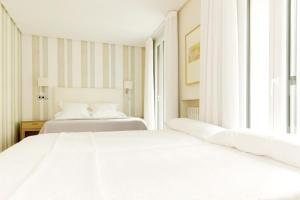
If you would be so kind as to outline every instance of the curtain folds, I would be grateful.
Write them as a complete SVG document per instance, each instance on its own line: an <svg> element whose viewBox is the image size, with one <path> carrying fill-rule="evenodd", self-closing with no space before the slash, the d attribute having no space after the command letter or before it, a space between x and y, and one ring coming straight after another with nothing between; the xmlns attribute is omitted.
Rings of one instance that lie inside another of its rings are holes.
<svg viewBox="0 0 300 200"><path fill-rule="evenodd" d="M239 54L240 43L245 37L239 37L241 21L238 20L238 0L201 0L201 6L200 10L201 16L201 56L200 79L200 120L228 128L234 128L239 127L243 124L241 116L244 109L242 109L242 101L246 100L241 97L241 78L245 78L240 75L246 72L245 71L244 66L238 64L243 62Z"/></svg>
<svg viewBox="0 0 300 200"><path fill-rule="evenodd" d="M288 78L289 74L288 69L288 55L289 57L288 48L289 48L288 41L288 32L286 27L288 27L288 1L283 1L278 0L274 1L269 1L270 5L270 35L269 33L270 41L270 53L269 51L270 59L270 85L271 89L270 104L270 129L274 131L283 132L287 132L288 123L288 119L289 115L287 107L288 103ZM291 74L296 73L291 70Z"/></svg>
<svg viewBox="0 0 300 200"><path fill-rule="evenodd" d="M0 152L6 149L16 143L18 138L18 130L19 124L21 120L21 33L9 15L4 7L0 4Z"/></svg>
<svg viewBox="0 0 300 200"><path fill-rule="evenodd" d="M153 130L155 127L155 115L154 88L154 54L153 50L154 46L153 41L150 37L146 43L146 56L145 61L146 59L145 73L145 77L144 102L144 118L147 124L148 129Z"/></svg>

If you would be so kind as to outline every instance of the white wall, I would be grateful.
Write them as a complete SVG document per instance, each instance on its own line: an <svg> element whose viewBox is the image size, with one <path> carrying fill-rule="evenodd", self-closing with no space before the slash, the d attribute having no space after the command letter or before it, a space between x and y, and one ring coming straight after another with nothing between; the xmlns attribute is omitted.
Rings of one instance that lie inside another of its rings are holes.
<svg viewBox="0 0 300 200"><path fill-rule="evenodd" d="M117 88L122 89L124 80L132 80L134 84L134 88L130 91L129 98L124 98L124 110L127 115L143 117L143 84L145 56L144 48L92 42L82 41L75 41L67 39L50 38L38 36L23 35L22 40L22 46L23 54L22 65L23 71L22 78L23 100L23 120L45 120L53 116L52 102L53 88L58 87L102 88ZM47 77L49 82L49 87L42 89L38 87L37 83L38 77ZM37 96L44 93L49 96L49 101L39 101Z"/></svg>
<svg viewBox="0 0 300 200"><path fill-rule="evenodd" d="M199 94L199 84L195 84L189 85L186 84L185 75L185 36L192 30L200 24L200 0L190 0L179 12L179 61L180 83L180 110L181 116L186 116L186 110L187 106L198 106Z"/></svg>

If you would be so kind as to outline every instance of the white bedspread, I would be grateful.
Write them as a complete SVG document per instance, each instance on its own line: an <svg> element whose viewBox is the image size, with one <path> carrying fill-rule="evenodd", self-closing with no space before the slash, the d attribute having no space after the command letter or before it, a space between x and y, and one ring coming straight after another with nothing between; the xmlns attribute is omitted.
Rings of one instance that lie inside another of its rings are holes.
<svg viewBox="0 0 300 200"><path fill-rule="evenodd" d="M265 158L243 153L236 150L207 143L191 136L173 131L152 132L148 131L132 131L124 133L99 133L47 134L27 138L20 143L0 154L0 200L289 200L300 199L300 170L296 168Z"/></svg>

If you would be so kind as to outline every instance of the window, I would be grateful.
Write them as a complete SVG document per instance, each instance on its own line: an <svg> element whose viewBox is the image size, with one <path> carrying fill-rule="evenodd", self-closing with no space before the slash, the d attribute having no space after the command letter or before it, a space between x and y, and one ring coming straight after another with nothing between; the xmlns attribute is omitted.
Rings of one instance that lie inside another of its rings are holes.
<svg viewBox="0 0 300 200"><path fill-rule="evenodd" d="M289 74L290 75L289 80L289 118L288 120L290 129L290 133L296 133L297 131L297 104L296 77L297 69L296 71L297 63L297 57L296 53L297 47L297 42L296 44L297 38L296 36L297 32L297 5L296 0L291 0L288 12L289 14L289 25L288 29L289 33L289 53L290 53L289 57L290 61Z"/></svg>
<svg viewBox="0 0 300 200"><path fill-rule="evenodd" d="M255 0L249 0L250 11L249 14L249 34L250 44L249 48L250 52L249 67L249 113L249 128L286 132L294 130L291 126L291 120L295 120L295 116L290 115L292 109L295 103L290 99L290 92L294 89L290 87L290 80L295 70L291 70L290 53L290 6L289 1Z"/></svg>
<svg viewBox="0 0 300 200"><path fill-rule="evenodd" d="M269 82L270 78L269 63L269 42L270 38L269 31L270 33L269 24L269 0L251 0L250 7L250 64L250 104L251 102L250 111L250 127L257 129L269 129L270 123L270 115L269 117L270 109L270 94L269 89L270 87Z"/></svg>
<svg viewBox="0 0 300 200"><path fill-rule="evenodd" d="M289 102L290 114L289 118L290 126L290 132L293 133L299 133L300 131L300 92L299 81L297 81L297 77L299 77L300 70L298 70L298 67L300 59L300 23L300 4L296 2L298 1L296 0L291 0L290 3L290 8L289 12L290 16L290 28L289 26L290 34L290 78L289 83L290 97Z"/></svg>

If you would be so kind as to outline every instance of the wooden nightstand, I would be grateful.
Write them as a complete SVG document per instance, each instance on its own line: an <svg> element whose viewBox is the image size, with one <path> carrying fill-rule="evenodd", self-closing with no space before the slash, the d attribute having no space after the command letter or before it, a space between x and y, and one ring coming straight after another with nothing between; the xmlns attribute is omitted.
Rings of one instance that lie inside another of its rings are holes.
<svg viewBox="0 0 300 200"><path fill-rule="evenodd" d="M38 134L40 130L43 126L45 122L46 121L23 121L21 122L20 133L20 140L21 140L28 136L36 135Z"/></svg>

